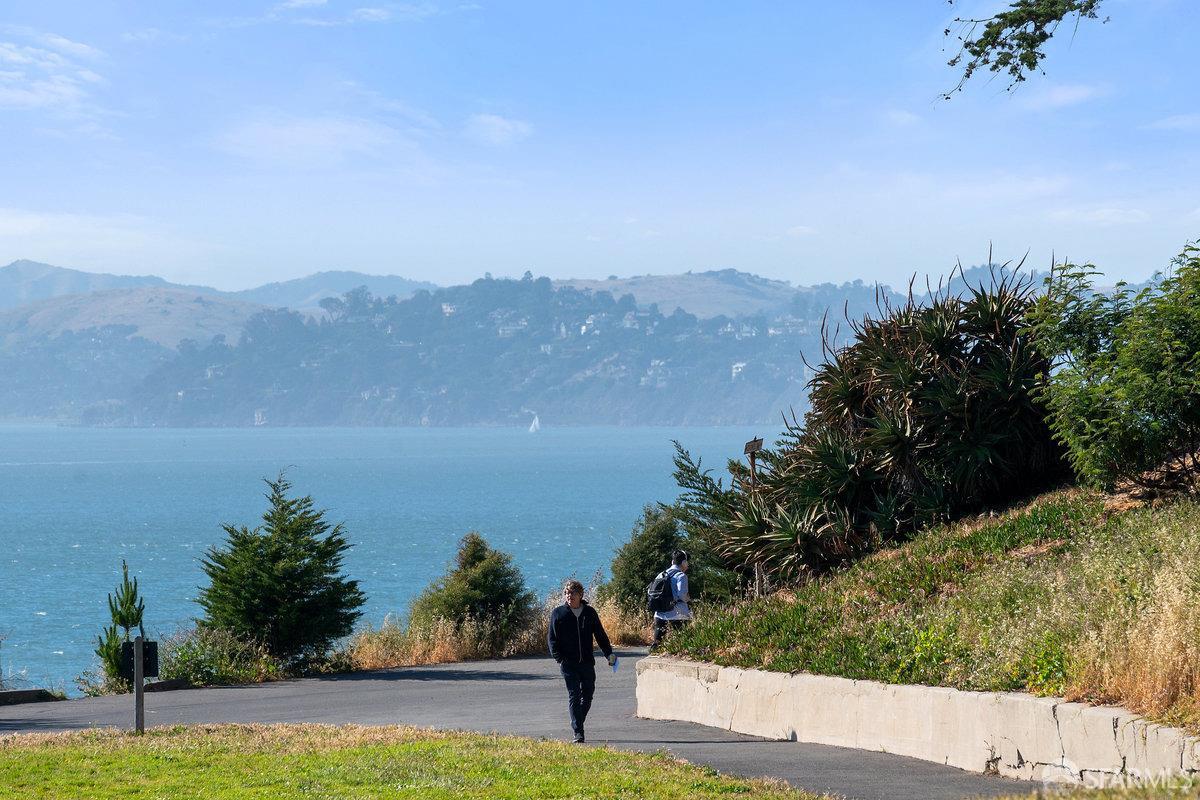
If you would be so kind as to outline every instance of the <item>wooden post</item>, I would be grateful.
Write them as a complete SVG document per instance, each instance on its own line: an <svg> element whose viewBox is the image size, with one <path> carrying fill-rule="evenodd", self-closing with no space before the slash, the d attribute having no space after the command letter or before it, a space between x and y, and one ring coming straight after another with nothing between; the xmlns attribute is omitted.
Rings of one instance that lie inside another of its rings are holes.
<svg viewBox="0 0 1200 800"><path fill-rule="evenodd" d="M144 668L143 637L139 634L134 641L134 674L133 678L135 707L135 731L139 734L144 733Z"/></svg>

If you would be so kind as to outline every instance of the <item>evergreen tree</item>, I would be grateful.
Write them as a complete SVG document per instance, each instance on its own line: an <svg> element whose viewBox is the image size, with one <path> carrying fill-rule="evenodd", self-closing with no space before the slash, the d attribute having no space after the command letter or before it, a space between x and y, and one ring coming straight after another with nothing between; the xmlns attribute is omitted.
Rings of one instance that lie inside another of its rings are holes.
<svg viewBox="0 0 1200 800"><path fill-rule="evenodd" d="M131 632L134 627L138 628L139 633L144 639L145 633L143 625L144 607L144 600L139 597L137 579L130 579L127 563L122 559L122 583L117 588L115 594L108 595L108 604L113 625L122 628L124 633L124 641L131 641Z"/></svg>
<svg viewBox="0 0 1200 800"><path fill-rule="evenodd" d="M211 547L202 563L211 585L201 589L199 603L207 614L202 624L230 631L240 637L259 641L274 655L288 660L323 653L333 641L350 633L366 600L357 583L341 575L344 554L350 547L341 525L331 526L324 520L324 510L314 510L312 497L288 498L291 486L282 473L274 480L267 479L269 508L263 516L263 524L255 529L223 525L227 538L226 547Z"/></svg>
<svg viewBox="0 0 1200 800"><path fill-rule="evenodd" d="M122 582L107 599L111 622L97 638L98 645L95 652L100 659L106 679L110 684L119 685L122 681L120 676L122 641L131 641L131 630L136 627L141 635L145 636L143 625L144 601L139 595L137 578L130 580L127 562L122 559Z"/></svg>
<svg viewBox="0 0 1200 800"><path fill-rule="evenodd" d="M469 532L461 541L453 567L444 577L434 582L414 601L410 617L413 625L422 626L441 618L460 625L469 618L483 625L490 631L493 648L501 650L508 639L523 629L538 612L535 594L527 589L519 569L513 564L511 555L492 549L478 532Z"/></svg>

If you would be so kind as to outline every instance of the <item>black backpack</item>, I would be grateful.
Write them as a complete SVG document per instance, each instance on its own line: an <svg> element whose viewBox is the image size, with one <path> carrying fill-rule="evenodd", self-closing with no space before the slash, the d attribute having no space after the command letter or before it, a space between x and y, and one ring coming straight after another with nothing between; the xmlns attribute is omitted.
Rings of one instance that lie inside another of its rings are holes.
<svg viewBox="0 0 1200 800"><path fill-rule="evenodd" d="M652 612L669 612L675 607L675 601L670 578L665 571L655 577L646 588L647 600L647 608Z"/></svg>

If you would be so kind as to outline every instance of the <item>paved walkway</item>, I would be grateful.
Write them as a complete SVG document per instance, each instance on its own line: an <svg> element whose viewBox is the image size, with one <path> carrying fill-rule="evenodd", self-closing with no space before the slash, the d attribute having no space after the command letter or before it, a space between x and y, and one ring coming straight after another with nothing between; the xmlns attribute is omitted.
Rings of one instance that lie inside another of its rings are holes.
<svg viewBox="0 0 1200 800"><path fill-rule="evenodd" d="M188 690L146 694L147 725L226 722L289 722L397 724L496 732L555 739L569 738L565 690L554 663L546 658L526 658L383 671L237 687ZM983 776L904 757L835 747L764 740L694 724L645 720L634 718L635 661L642 653L626 650L616 676L598 659L598 688L587 728L589 744L650 751L666 748L679 757L739 776L782 778L794 786L817 792L829 792L858 800L935 800L1029 792L1034 786L1002 778ZM132 726L132 698L124 696L0 707L0 733L65 730L101 726Z"/></svg>

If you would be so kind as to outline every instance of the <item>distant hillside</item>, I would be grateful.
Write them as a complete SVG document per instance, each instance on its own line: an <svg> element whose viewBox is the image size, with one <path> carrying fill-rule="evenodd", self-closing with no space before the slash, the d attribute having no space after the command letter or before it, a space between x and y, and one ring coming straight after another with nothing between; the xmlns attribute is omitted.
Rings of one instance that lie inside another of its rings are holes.
<svg viewBox="0 0 1200 800"><path fill-rule="evenodd" d="M297 310L309 310L318 308L320 300L329 297L339 297L343 294L361 286L366 286L372 295L379 297L395 296L399 299L406 299L421 290L434 291L439 286L428 282L416 281L393 275L371 275L350 271L325 271L289 281L271 283L252 289L229 293L231 297L244 301L272 307L285 307Z"/></svg>
<svg viewBox="0 0 1200 800"><path fill-rule="evenodd" d="M37 338L53 338L69 331L80 332L96 328L119 326L129 329L129 334L172 349L184 338L206 345L215 335L223 335L232 342L236 342L247 320L256 313L263 310L262 306L196 291L189 291L153 286L116 289L55 297L0 313L0 341L7 346Z"/></svg>
<svg viewBox="0 0 1200 800"><path fill-rule="evenodd" d="M79 294L114 289L144 287L165 287L215 293L216 290L172 284L157 276L138 276L92 273L59 267L27 260L18 260L0 268L0 309L13 308L37 301L70 294Z"/></svg>
<svg viewBox="0 0 1200 800"><path fill-rule="evenodd" d="M719 271L692 272L676 275L649 275L601 280L575 279L554 281L555 286L594 291L607 291L617 298L630 293L641 307L655 304L667 315L677 307L700 318L710 318L722 315L732 317L786 312L799 290L785 282L768 279L731 269Z"/></svg>

